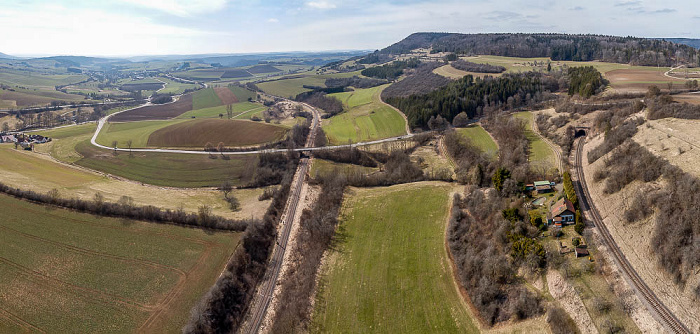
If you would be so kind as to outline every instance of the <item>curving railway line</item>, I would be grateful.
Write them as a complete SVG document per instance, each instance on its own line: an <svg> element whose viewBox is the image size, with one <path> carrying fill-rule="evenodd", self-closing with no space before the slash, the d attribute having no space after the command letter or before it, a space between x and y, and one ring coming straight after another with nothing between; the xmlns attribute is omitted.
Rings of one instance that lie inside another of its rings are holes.
<svg viewBox="0 0 700 334"><path fill-rule="evenodd" d="M692 333L685 326L663 303L646 284L633 267L619 248L608 230L595 206L591 201L590 193L585 180L582 165L582 150L585 137L581 137L577 146L575 160L575 167L579 182L576 183L576 189L577 195L581 200L582 205L588 210L595 225L598 229L606 245L618 266L622 271L627 280L652 314L656 315L661 324L668 330L673 333Z"/></svg>

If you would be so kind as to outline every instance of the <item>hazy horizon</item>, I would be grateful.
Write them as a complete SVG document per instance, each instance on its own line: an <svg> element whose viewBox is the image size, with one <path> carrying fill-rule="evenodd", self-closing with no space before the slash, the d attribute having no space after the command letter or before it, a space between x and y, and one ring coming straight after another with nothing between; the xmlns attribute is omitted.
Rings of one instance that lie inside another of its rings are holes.
<svg viewBox="0 0 700 334"><path fill-rule="evenodd" d="M425 31L471 33L504 32L584 33L657 38L693 38L695 29L700 23L700 16L694 14L700 5L690 1L665 2L659 1L591 1L584 4L577 1L558 1L540 0L524 4L514 0L506 0L495 3L486 1L416 0L369 1L307 0L281 1L255 0L248 1L226 0L152 0L146 3L135 0L77 1L11 0L0 7L0 27L5 32L0 38L0 52L15 56L29 57L55 55L118 57L172 55L367 50L379 49L398 41L414 32Z"/></svg>

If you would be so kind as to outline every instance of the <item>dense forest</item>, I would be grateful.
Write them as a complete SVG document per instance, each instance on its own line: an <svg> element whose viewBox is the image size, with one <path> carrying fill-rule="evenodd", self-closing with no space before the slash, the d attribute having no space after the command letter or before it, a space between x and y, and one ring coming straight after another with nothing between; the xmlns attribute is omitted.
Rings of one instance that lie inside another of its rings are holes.
<svg viewBox="0 0 700 334"><path fill-rule="evenodd" d="M568 94L571 95L577 94L587 98L601 91L607 83L600 72L592 66L586 66L584 67L572 67L568 69L568 74L570 81Z"/></svg>
<svg viewBox="0 0 700 334"><path fill-rule="evenodd" d="M382 98L385 100L390 97L407 97L413 95L427 94L441 87L448 85L451 81L451 80L443 76L433 73L434 69L443 65L442 63L434 62L430 62L426 63L422 63L418 68L414 69L411 73L401 80L394 83L382 91Z"/></svg>
<svg viewBox="0 0 700 334"><path fill-rule="evenodd" d="M408 53L417 48L432 48L432 52L452 52L464 55L491 55L517 57L549 57L554 60L585 61L599 60L608 62L648 66L672 66L679 64L700 65L700 51L689 46L656 39L594 35L540 34L470 34L448 33L414 33L403 40L366 57L368 59L381 59L380 55Z"/></svg>
<svg viewBox="0 0 700 334"><path fill-rule="evenodd" d="M502 66L486 64L475 63L463 60L456 60L450 64L453 68L465 71L479 73L501 73L506 71L506 68Z"/></svg>
<svg viewBox="0 0 700 334"><path fill-rule="evenodd" d="M368 77L372 77L382 79L394 80L403 74L405 69L419 67L420 61L414 58L404 61L395 61L389 64L368 68L362 70L361 74Z"/></svg>
<svg viewBox="0 0 700 334"><path fill-rule="evenodd" d="M392 97L382 96L386 102L399 109L406 114L411 127L425 127L431 117L439 115L451 122L457 114L464 112L471 118L482 115L485 108L506 108L510 109L530 104L543 99L545 91L557 91L559 87L558 80L554 77L534 72L513 74L506 74L498 78L488 77L478 78L468 75L441 88L424 95L412 95L408 97Z"/></svg>

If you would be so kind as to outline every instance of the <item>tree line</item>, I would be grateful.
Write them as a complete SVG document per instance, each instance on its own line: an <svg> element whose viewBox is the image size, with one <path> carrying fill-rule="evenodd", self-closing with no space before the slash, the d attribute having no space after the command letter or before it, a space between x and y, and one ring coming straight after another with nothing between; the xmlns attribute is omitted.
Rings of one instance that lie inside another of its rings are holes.
<svg viewBox="0 0 700 334"><path fill-rule="evenodd" d="M607 82L598 70L592 66L585 66L583 67L571 67L568 69L569 83L569 87L568 94L571 95L577 94L583 97L588 98L602 91L607 84Z"/></svg>
<svg viewBox="0 0 700 334"><path fill-rule="evenodd" d="M255 220L232 220L211 214L211 209L206 206L200 207L197 213L189 213L181 209L174 210L159 208L151 205L145 206L135 205L130 197L124 196L117 202L107 202L100 193L96 193L93 200L85 200L74 197L70 198L61 197L59 191L54 189L46 193L40 193L33 191L16 188L0 183L0 192L17 198L31 201L37 203L49 205L102 216L122 218L160 223L171 224L219 230L244 231L249 224L254 224Z"/></svg>

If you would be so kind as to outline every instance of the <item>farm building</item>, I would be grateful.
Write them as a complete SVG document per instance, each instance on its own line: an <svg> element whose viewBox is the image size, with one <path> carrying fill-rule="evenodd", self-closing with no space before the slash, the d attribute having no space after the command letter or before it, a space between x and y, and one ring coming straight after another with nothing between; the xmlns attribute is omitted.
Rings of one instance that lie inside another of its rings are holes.
<svg viewBox="0 0 700 334"><path fill-rule="evenodd" d="M563 198L553 205L551 210L547 217L548 225L554 225L558 227L561 227L565 225L572 224L575 222L575 209L571 201L565 198Z"/></svg>
<svg viewBox="0 0 700 334"><path fill-rule="evenodd" d="M548 181L538 181L534 182L534 187L538 194L548 193L553 191L552 184Z"/></svg>
<svg viewBox="0 0 700 334"><path fill-rule="evenodd" d="M4 135L0 137L0 143L12 143L17 142L17 140L14 135Z"/></svg>

